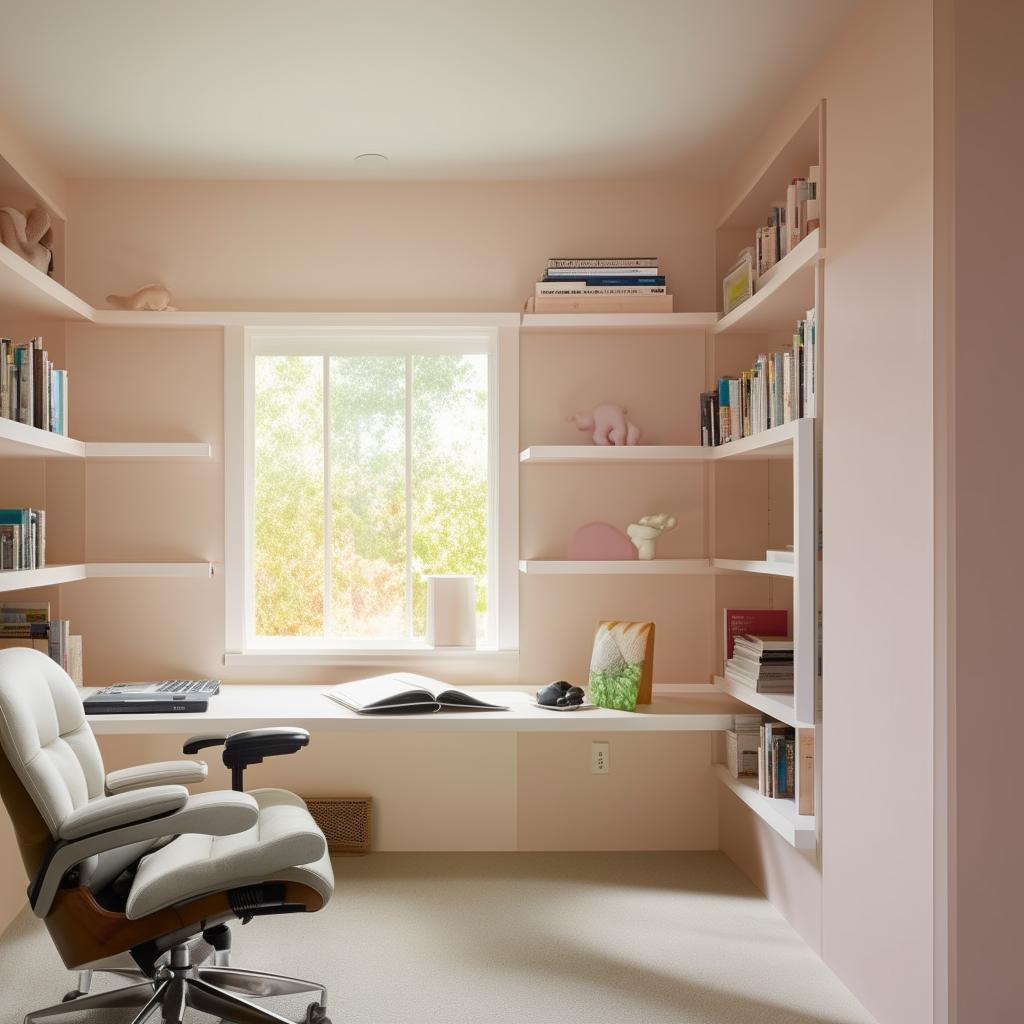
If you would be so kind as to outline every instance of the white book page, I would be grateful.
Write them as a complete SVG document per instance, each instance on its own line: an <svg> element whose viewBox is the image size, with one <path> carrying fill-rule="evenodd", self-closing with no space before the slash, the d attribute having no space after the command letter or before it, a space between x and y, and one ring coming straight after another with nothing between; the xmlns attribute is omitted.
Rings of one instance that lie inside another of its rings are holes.
<svg viewBox="0 0 1024 1024"><path fill-rule="evenodd" d="M432 698L447 688L446 684L430 678L411 673L395 673L339 684L331 689L331 693L343 694L348 703L357 707L368 707L411 692L422 692Z"/></svg>

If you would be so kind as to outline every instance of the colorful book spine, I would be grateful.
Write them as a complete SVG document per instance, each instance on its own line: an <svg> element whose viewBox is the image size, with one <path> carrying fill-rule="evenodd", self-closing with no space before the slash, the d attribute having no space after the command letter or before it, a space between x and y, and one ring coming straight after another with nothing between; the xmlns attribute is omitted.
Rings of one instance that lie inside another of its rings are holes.
<svg viewBox="0 0 1024 1024"><path fill-rule="evenodd" d="M561 281L582 283L591 286L611 287L622 286L666 286L666 279L664 275L645 275L641 276L625 275L596 275L569 274L558 276L556 280ZM544 281L551 280L547 276Z"/></svg>

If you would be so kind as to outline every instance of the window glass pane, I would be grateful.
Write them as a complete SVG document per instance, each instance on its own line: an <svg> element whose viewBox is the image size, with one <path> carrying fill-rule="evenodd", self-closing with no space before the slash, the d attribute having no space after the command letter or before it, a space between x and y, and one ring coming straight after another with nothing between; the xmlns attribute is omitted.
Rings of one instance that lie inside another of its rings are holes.
<svg viewBox="0 0 1024 1024"><path fill-rule="evenodd" d="M487 356L483 354L413 356L412 445L412 542L413 636L425 635L426 576L443 573L475 576L479 641L486 639L487 592L488 508L488 381Z"/></svg>
<svg viewBox="0 0 1024 1024"><path fill-rule="evenodd" d="M332 584L329 634L336 638L405 639L408 635L406 613L405 357L333 356L330 360L331 437L330 442L332 515Z"/></svg>
<svg viewBox="0 0 1024 1024"><path fill-rule="evenodd" d="M255 631L257 636L322 636L323 629L324 526L322 372L323 361L318 357L292 356L260 356L255 359L254 544Z"/></svg>

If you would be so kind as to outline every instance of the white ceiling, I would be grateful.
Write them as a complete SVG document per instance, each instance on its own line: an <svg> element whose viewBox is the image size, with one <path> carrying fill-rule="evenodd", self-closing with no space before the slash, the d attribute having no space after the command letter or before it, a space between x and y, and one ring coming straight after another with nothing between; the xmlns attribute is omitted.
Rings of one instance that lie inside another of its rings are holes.
<svg viewBox="0 0 1024 1024"><path fill-rule="evenodd" d="M69 177L128 178L491 180L605 177L676 170L698 177L713 175L756 133L767 112L793 88L857 3L853 0L328 0L0 0L0 90L7 118ZM359 166L352 158L368 150L389 155L386 166Z"/></svg>

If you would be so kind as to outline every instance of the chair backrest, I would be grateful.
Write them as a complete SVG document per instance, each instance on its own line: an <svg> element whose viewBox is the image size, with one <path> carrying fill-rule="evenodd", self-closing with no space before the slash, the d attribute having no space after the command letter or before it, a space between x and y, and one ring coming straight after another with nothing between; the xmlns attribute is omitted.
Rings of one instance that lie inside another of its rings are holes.
<svg viewBox="0 0 1024 1024"><path fill-rule="evenodd" d="M30 648L0 649L0 746L5 764L0 764L0 789L17 834L21 853L30 877L38 870L38 864L68 814L103 793L105 773L100 751L84 714L80 692L68 675L47 655Z"/></svg>

